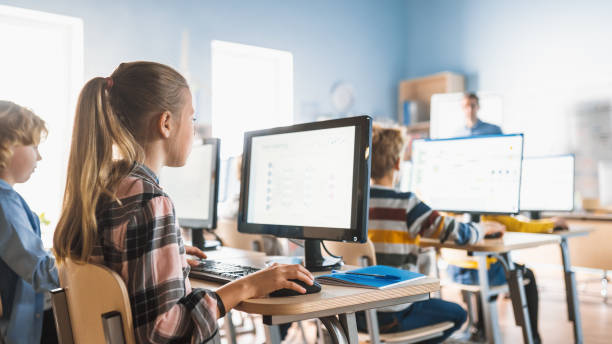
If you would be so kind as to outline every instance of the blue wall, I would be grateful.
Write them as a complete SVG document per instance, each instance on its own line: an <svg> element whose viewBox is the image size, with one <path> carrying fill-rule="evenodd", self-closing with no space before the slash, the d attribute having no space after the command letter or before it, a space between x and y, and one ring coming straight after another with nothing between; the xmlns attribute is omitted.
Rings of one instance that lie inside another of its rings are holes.
<svg viewBox="0 0 612 344"><path fill-rule="evenodd" d="M504 99L504 130L509 131L521 131L532 137L525 143L529 154L543 154L562 153L576 150L575 125L577 103L612 98L612 16L612 1L530 0L501 1L469 0L460 1L442 0L415 0L407 2L405 31L406 53L405 57L406 77L414 77L447 70L467 75L467 89L471 91L486 91L501 94Z"/></svg>
<svg viewBox="0 0 612 344"><path fill-rule="evenodd" d="M612 2L603 0L576 1L572 0L542 0L534 1L524 0L502 1L470 0L457 1L449 0L415 0L407 2L405 35L407 44L405 60L407 78L446 70L455 71L468 76L467 89L474 90L486 88L528 88L549 87L552 80L566 84L592 83L595 79L599 80L608 79L612 68L612 46L609 42L612 35Z"/></svg>
<svg viewBox="0 0 612 344"><path fill-rule="evenodd" d="M119 1L67 0L45 1L26 0L22 1L0 1L4 4L77 17L84 19L85 78L108 75L120 62L135 60L155 60L178 68L180 63L180 38L183 31L188 30L190 38L189 64L192 79L206 88L210 85L211 40L216 39L290 51L294 57L294 111L296 121L308 121L320 114L334 113L329 96L331 86L338 80L348 81L355 86L356 102L351 112L372 114L382 117L395 117L397 84L404 72L404 58L403 21L405 14L405 2L397 0L380 2L367 0L303 1L292 0L224 1ZM201 99L204 118L210 115L210 99Z"/></svg>

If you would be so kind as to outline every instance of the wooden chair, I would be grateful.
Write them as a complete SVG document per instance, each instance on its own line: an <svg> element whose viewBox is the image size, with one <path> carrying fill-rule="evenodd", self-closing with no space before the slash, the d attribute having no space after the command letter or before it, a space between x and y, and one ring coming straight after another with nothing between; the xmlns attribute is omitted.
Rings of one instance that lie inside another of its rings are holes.
<svg viewBox="0 0 612 344"><path fill-rule="evenodd" d="M416 343L425 340L435 338L442 336L444 331L453 327L453 322L443 322L420 328L411 330L388 334L380 334L376 313L376 309L365 311L368 326L369 342L373 344L386 343L405 343ZM372 265L376 265L375 247L369 239L365 244L355 243L332 242L328 241L324 242L326 246L333 254L342 256L345 263L351 265L363 266Z"/></svg>
<svg viewBox="0 0 612 344"><path fill-rule="evenodd" d="M98 265L78 263L68 260L59 266L59 273L61 289L52 291L55 319L62 344L73 342L79 344L83 343L92 344L120 343L135 344L135 339L128 293L124 283L119 275L106 267ZM115 314L114 321L106 321L106 325L104 319ZM71 337L65 333L68 329L71 333ZM63 299L66 305L61 305ZM115 316L120 314L120 319Z"/></svg>

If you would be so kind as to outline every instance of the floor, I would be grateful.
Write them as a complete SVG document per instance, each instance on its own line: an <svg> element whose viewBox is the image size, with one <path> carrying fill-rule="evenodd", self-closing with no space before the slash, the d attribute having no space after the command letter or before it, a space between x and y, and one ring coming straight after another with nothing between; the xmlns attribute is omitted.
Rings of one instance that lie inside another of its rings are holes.
<svg viewBox="0 0 612 344"><path fill-rule="evenodd" d="M530 266L535 270L540 292L540 332L544 343L573 343L573 330L571 324L567 319L567 310L562 271L556 267L546 266ZM577 276L584 337L584 342L588 344L600 344L612 342L609 338L609 331L612 327L612 300L606 304L600 294L601 288L601 274L594 272L584 272L578 271ZM522 338L520 328L515 326L510 299L500 298L498 303L499 309L500 326L504 343L522 343ZM255 327L257 333L247 333L238 336L238 344L265 343L265 337L260 319L255 317L245 321L246 327ZM307 343L316 343L317 331L314 321L302 322ZM295 323L283 343L303 343L302 334ZM459 293L455 290L445 289L443 293L445 299L462 303ZM470 343L458 335L457 338L451 339L446 343ZM241 317L237 313L235 322L239 322ZM221 342L227 343L224 337Z"/></svg>

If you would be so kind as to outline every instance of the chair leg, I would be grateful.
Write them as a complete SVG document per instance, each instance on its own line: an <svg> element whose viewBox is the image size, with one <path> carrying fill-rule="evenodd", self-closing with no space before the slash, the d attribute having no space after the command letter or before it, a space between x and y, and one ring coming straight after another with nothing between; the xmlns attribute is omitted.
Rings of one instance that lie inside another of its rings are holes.
<svg viewBox="0 0 612 344"><path fill-rule="evenodd" d="M232 319L233 313L232 311L228 311L224 319L224 325L223 325L227 339L227 343L230 344L234 344L237 342L236 339L236 331L235 326Z"/></svg>
<svg viewBox="0 0 612 344"><path fill-rule="evenodd" d="M303 343L303 344L307 344L307 340L306 337L305 332L302 321L298 321L298 326L300 330Z"/></svg>
<svg viewBox="0 0 612 344"><path fill-rule="evenodd" d="M473 302L472 296L473 294L474 293L464 290L461 291L463 299L467 307L468 319L468 323L466 328L465 333L469 333L470 329L474 326L475 322L475 318Z"/></svg>

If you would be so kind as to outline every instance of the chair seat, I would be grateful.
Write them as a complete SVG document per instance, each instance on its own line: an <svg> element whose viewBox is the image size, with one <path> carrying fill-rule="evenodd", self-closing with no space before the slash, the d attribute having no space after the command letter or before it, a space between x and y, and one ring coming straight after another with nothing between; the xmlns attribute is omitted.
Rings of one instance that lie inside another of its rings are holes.
<svg viewBox="0 0 612 344"><path fill-rule="evenodd" d="M387 334L380 334L380 339L381 343L414 343L425 340L442 336L443 332L444 331L453 327L453 322L442 322L439 323L411 330ZM359 342L365 341L369 342L369 335L365 334L362 338L364 339Z"/></svg>

